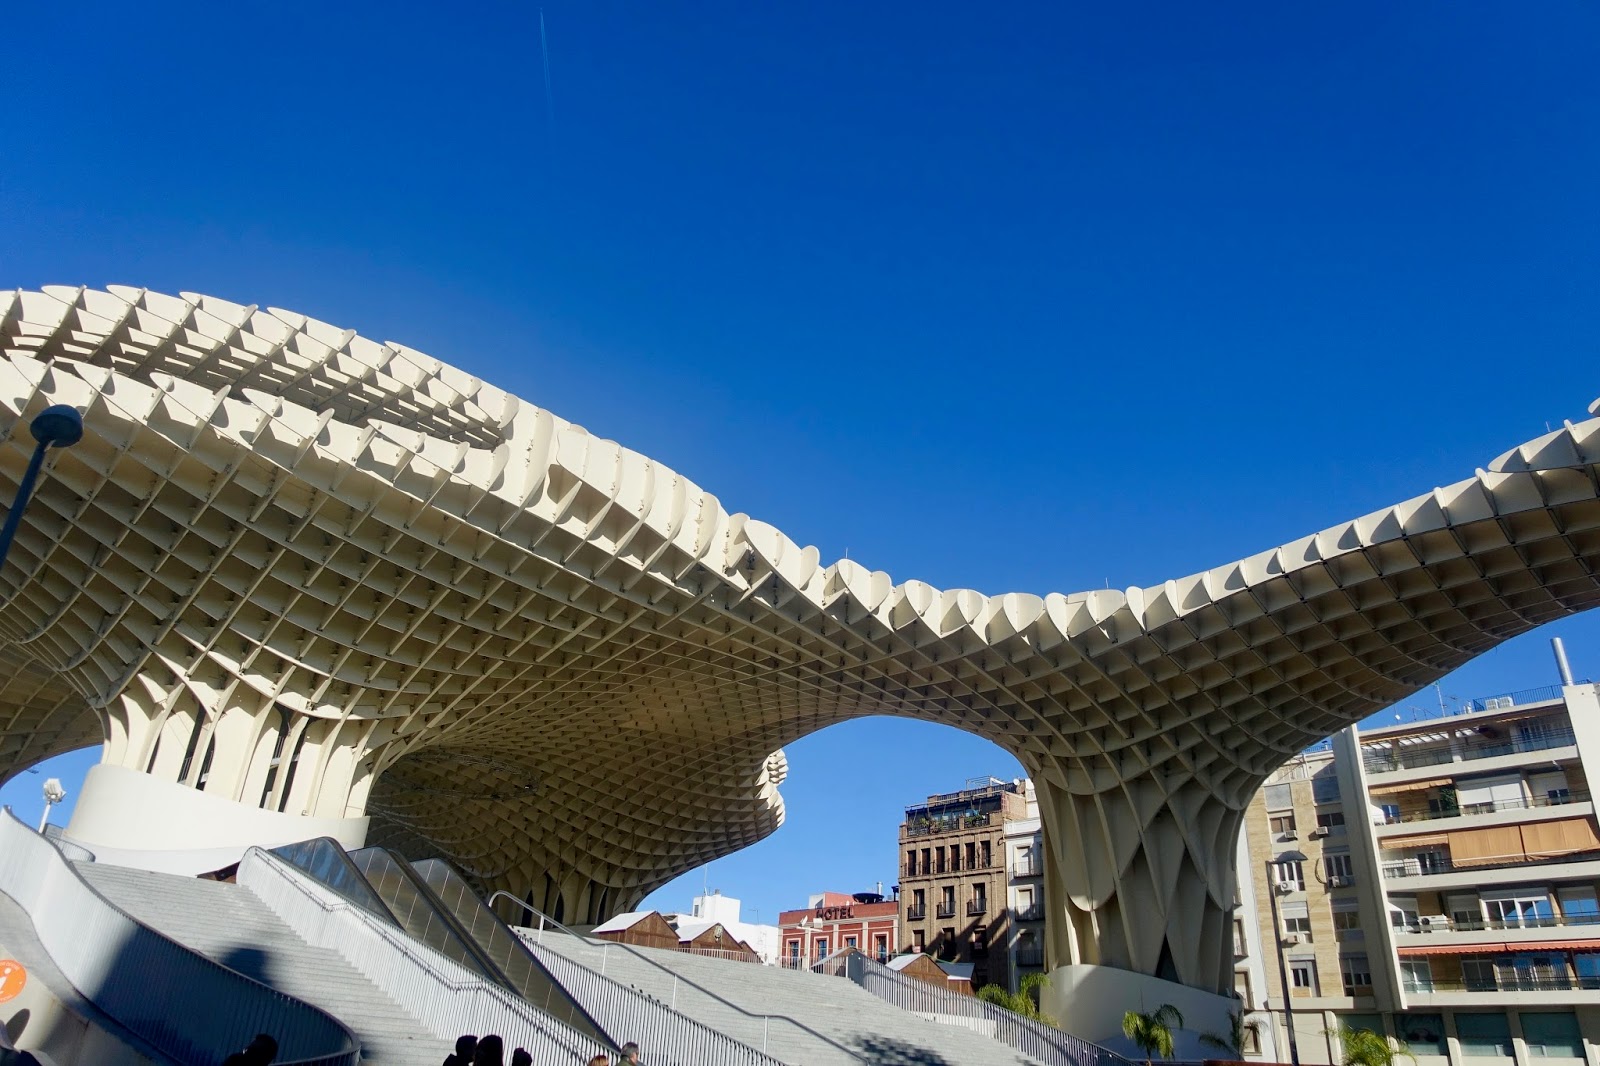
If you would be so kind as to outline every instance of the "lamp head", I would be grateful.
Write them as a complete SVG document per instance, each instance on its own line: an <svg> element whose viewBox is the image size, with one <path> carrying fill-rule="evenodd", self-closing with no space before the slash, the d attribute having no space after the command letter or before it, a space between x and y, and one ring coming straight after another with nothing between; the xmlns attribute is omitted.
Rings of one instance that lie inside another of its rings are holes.
<svg viewBox="0 0 1600 1066"><path fill-rule="evenodd" d="M52 405L41 412L32 420L30 428L35 441L47 446L67 447L77 443L83 436L82 414L76 409L68 405Z"/></svg>
<svg viewBox="0 0 1600 1066"><path fill-rule="evenodd" d="M62 801L66 797L66 792L59 779L51 778L44 781L43 792L46 802L53 805Z"/></svg>

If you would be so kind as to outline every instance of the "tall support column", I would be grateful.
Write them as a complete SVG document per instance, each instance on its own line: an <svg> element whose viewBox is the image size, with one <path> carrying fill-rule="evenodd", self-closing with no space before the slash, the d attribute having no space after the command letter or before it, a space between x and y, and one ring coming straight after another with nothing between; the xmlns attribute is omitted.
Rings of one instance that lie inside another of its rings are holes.
<svg viewBox="0 0 1600 1066"><path fill-rule="evenodd" d="M1068 790L1049 772L1035 779L1046 844L1046 897L1052 919L1047 925L1047 968L1090 963L1129 970L1224 995L1232 989L1232 919L1235 885L1234 854L1243 816L1193 782L1168 793L1155 778L1131 780L1100 792L1081 794Z"/></svg>

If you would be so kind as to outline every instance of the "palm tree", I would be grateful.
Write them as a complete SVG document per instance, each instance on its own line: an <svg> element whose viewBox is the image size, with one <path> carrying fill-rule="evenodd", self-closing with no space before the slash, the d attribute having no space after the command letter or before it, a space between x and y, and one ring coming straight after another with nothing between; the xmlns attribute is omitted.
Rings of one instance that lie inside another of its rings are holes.
<svg viewBox="0 0 1600 1066"><path fill-rule="evenodd" d="M1155 1053L1166 1059L1172 1058L1174 1050L1173 1027L1180 1027L1184 1024L1181 1012L1170 1004L1164 1004L1146 1014L1127 1010L1123 1019L1123 1032L1146 1056L1146 1066L1152 1066L1152 1058Z"/></svg>
<svg viewBox="0 0 1600 1066"><path fill-rule="evenodd" d="M1051 1025L1055 1024L1054 1020L1043 1014L1040 1004L1042 990L1048 983L1048 976L1042 973L1031 973L1022 978L1018 992L1012 993L1001 986L992 984L983 986L978 993L979 998L1018 1014L1025 1018L1041 1021Z"/></svg>
<svg viewBox="0 0 1600 1066"><path fill-rule="evenodd" d="M1387 1038L1368 1029L1354 1029L1341 1024L1336 1029L1326 1031L1339 1037L1342 1050L1341 1066L1393 1066L1394 1059L1401 1056L1415 1060L1406 1042L1397 1039L1392 1042Z"/></svg>
<svg viewBox="0 0 1600 1066"><path fill-rule="evenodd" d="M1201 1043L1226 1051L1236 1060L1243 1058L1246 1034L1258 1031L1258 1023L1245 1020L1243 1011L1236 1011L1229 1014L1229 1030L1226 1034L1206 1033L1200 1037Z"/></svg>

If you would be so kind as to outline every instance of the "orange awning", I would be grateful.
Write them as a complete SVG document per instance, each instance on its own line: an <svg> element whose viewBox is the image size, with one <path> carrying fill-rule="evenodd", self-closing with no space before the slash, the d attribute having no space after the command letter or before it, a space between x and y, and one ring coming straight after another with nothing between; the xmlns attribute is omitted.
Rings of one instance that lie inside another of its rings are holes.
<svg viewBox="0 0 1600 1066"><path fill-rule="evenodd" d="M1441 845L1449 843L1450 839L1449 834L1436 832L1424 834L1384 837L1381 842L1385 847L1402 848L1412 848Z"/></svg>
<svg viewBox="0 0 1600 1066"><path fill-rule="evenodd" d="M1566 940L1562 941L1539 941L1520 943L1492 943L1460 945L1401 947L1397 949L1397 954L1403 957L1432 956L1448 956L1472 954L1502 954L1510 952L1538 952L1583 950L1586 942ZM1591 942L1590 947L1600 951L1600 945Z"/></svg>
<svg viewBox="0 0 1600 1066"><path fill-rule="evenodd" d="M1383 785L1370 788L1369 792L1374 795L1423 790L1430 788L1452 784L1454 779L1446 778L1444 779L1431 779L1405 783Z"/></svg>

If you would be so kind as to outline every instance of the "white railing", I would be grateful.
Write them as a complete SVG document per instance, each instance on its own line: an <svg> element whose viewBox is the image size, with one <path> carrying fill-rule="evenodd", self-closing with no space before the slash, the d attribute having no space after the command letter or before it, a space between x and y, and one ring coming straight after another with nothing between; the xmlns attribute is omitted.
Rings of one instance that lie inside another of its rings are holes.
<svg viewBox="0 0 1600 1066"><path fill-rule="evenodd" d="M1109 1050L1040 1022L1034 1021L975 997L905 976L864 956L843 954L831 956L818 965L818 971L853 980L875 996L905 1010L973 1028L1050 1066L1131 1066L1129 1061Z"/></svg>
<svg viewBox="0 0 1600 1066"><path fill-rule="evenodd" d="M540 960L548 967L561 956L553 949L542 949L540 945L547 927L602 952L601 970L596 976L604 977L605 964L611 950L624 953L657 970L673 981L669 1004L664 1004L636 989L620 986L630 994L676 1014L676 992L680 984L705 996L725 1008L762 1025L764 1051L774 1030L786 1026L826 1044L858 1063L867 1061L857 1052L789 1016L753 1012L726 999L702 985L686 978L630 945L575 932L508 893L496 892L487 902L491 907L502 894L519 909L530 912L539 921L536 928L512 927L538 953ZM651 1032L651 1059L664 1052L658 1050L658 1034ZM586 1008L593 1011L597 1008L586 1001ZM760 1061L770 1061L764 1054ZM583 967L589 974L595 971Z"/></svg>
<svg viewBox="0 0 1600 1066"><path fill-rule="evenodd" d="M253 847L240 862L238 880L257 894L268 907L309 943L334 950L434 1035L448 1041L463 1033L499 1033L510 1047L528 1048L536 1066L570 1066L599 1054L615 1055L615 1050L568 1027L502 987L474 977L469 971L304 875L282 859Z"/></svg>
<svg viewBox="0 0 1600 1066"><path fill-rule="evenodd" d="M207 959L134 920L95 891L53 844L15 819L8 811L0 819L0 890L28 912L41 945L70 984L105 1014L156 1049L180 1062L216 1062L245 1046L259 1032L277 1038L284 1066L356 1066L361 1052L353 1033L330 1015Z"/></svg>
<svg viewBox="0 0 1600 1066"><path fill-rule="evenodd" d="M764 1053L769 1034L764 1024L761 1050L678 1012L630 987L587 968L551 950L540 955L541 964L610 1032L616 1034L628 1033L647 1038L651 1063L673 1066L783 1066L782 1061Z"/></svg>

